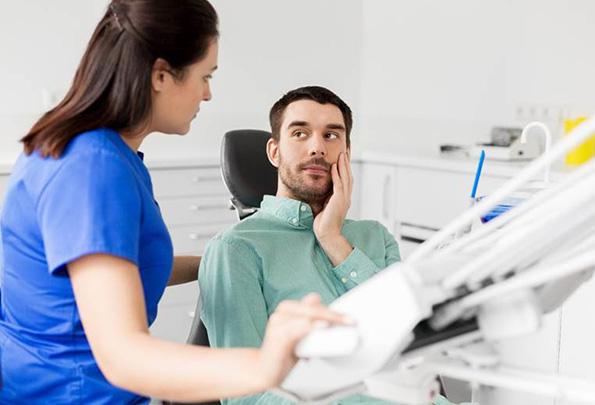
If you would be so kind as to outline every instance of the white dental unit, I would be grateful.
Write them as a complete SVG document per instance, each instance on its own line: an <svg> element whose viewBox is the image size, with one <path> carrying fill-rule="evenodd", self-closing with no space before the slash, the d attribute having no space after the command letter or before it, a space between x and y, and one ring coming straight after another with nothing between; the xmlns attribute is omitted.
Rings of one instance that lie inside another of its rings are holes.
<svg viewBox="0 0 595 405"><path fill-rule="evenodd" d="M278 392L300 402L325 403L357 392L402 404L428 405L439 391L438 375L470 382L473 387L488 386L535 394L575 403L595 404L595 382L503 366L495 343L539 331L544 315L558 308L586 280L590 278L595 267L595 159L557 183L535 187L530 197L507 212L461 236L454 238L512 193L530 185L531 180L548 169L550 165L588 138L595 130L595 116L583 124L495 192L462 214L424 243L404 262L392 266L335 301L331 307L357 320L357 326L327 327L322 325L302 340L296 352L300 360Z"/></svg>

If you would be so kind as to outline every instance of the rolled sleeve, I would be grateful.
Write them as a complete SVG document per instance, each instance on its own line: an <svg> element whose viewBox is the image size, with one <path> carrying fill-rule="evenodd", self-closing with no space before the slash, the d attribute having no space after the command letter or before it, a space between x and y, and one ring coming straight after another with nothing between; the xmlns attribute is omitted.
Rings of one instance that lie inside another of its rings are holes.
<svg viewBox="0 0 595 405"><path fill-rule="evenodd" d="M348 290L355 287L368 279L378 272L380 269L373 261L358 248L355 246L349 256L339 265L333 268L333 273L343 284Z"/></svg>
<svg viewBox="0 0 595 405"><path fill-rule="evenodd" d="M370 239L377 248L376 252L369 256L361 249L355 246L347 258L340 264L332 269L333 274L342 284L347 291L366 281L380 271L401 260L399 246L395 239L385 227L376 221L369 221L371 231L372 230Z"/></svg>

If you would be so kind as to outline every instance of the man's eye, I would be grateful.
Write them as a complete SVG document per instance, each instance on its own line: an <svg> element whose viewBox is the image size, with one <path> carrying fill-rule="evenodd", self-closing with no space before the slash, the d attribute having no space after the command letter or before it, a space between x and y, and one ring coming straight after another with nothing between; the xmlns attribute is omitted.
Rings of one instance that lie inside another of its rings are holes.
<svg viewBox="0 0 595 405"><path fill-rule="evenodd" d="M300 137L305 136L305 132L300 130L296 130L298 131L294 131L293 135L296 137Z"/></svg>
<svg viewBox="0 0 595 405"><path fill-rule="evenodd" d="M333 132L330 132L326 134L327 139L336 139L338 138L338 134Z"/></svg>
<svg viewBox="0 0 595 405"><path fill-rule="evenodd" d="M212 76L210 75L206 75L208 76L204 76L203 79L206 82L210 81L212 78Z"/></svg>

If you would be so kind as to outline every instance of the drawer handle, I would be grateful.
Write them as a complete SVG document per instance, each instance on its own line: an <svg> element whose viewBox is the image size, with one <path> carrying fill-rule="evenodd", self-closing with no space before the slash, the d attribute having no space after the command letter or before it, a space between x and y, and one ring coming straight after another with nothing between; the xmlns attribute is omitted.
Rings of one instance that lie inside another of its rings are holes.
<svg viewBox="0 0 595 405"><path fill-rule="evenodd" d="M192 211L197 211L205 209L227 209L228 205L225 203L212 203L214 204L209 204L201 205L193 204L189 206L189 210Z"/></svg>
<svg viewBox="0 0 595 405"><path fill-rule="evenodd" d="M213 235L212 234L200 233L191 233L188 235L191 240L198 240L202 239L209 238Z"/></svg>
<svg viewBox="0 0 595 405"><path fill-rule="evenodd" d="M205 181L216 181L220 179L220 177L216 176L193 176L192 178L192 182L197 183Z"/></svg>

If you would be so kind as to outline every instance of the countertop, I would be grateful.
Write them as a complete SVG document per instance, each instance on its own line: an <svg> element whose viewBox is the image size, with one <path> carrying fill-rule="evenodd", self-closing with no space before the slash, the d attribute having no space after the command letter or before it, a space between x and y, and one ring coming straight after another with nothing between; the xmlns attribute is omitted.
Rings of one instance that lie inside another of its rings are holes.
<svg viewBox="0 0 595 405"><path fill-rule="evenodd" d="M477 163L477 159L470 158L455 154L426 153L410 154L403 154L369 151L364 151L353 155L353 161L411 167L425 168L435 170L475 173ZM160 169L197 167L214 167L219 165L219 156L215 153L210 153L190 157L161 159L148 157L145 161L149 169ZM529 163L527 162L513 162L486 160L483 169L483 174L500 177L512 177ZM562 165L552 167L551 175L553 179L558 178L572 171L573 169ZM0 161L0 175L9 174L13 163L5 161Z"/></svg>
<svg viewBox="0 0 595 405"><path fill-rule="evenodd" d="M443 154L437 153L399 154L371 151L365 151L355 156L354 159L361 162L383 164L410 167L425 168L433 170L454 171L474 174L477 167L477 159L467 157L457 153L451 153ZM499 161L486 159L482 170L482 174L498 177L511 177L515 175L530 163L530 161ZM551 167L551 175L552 179L562 177L574 169L562 165L556 166Z"/></svg>

